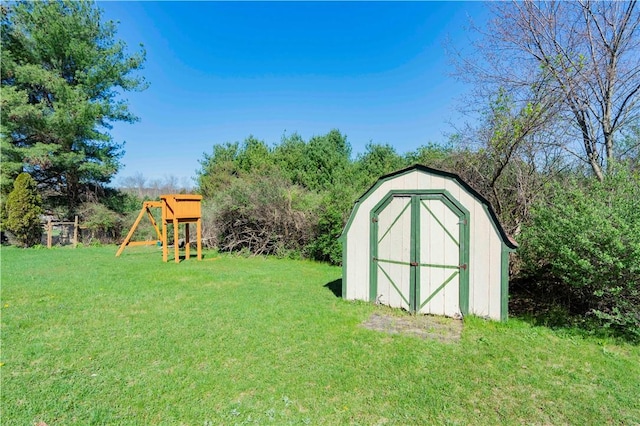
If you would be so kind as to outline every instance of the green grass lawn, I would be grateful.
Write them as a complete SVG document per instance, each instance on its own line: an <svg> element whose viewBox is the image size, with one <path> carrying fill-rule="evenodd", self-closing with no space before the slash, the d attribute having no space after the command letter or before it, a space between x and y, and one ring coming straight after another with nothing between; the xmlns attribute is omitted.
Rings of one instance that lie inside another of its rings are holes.
<svg viewBox="0 0 640 426"><path fill-rule="evenodd" d="M311 262L266 258L243 258L206 252L203 262L163 263L157 248L126 249L121 258L115 258L116 246L71 249L61 248L48 250L1 248L1 424L6 425L138 424L143 425L325 424L334 425L416 424L421 425L573 424L577 425L640 424L640 347L614 341L585 337L570 331L553 331L514 318L503 324L467 317L460 342L448 343L372 331L360 326L371 314L385 308L339 299L326 285L342 277L339 268Z"/></svg>

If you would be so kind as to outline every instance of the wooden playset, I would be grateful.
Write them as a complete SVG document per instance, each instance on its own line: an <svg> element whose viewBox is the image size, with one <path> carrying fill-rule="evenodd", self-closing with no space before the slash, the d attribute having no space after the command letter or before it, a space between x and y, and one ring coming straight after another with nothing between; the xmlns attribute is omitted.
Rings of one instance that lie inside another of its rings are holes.
<svg viewBox="0 0 640 426"><path fill-rule="evenodd" d="M128 234L116 253L117 258L127 246L155 245L157 241L130 241L145 212L150 220L162 245L163 261L168 262L168 224L173 223L175 263L180 263L178 238L179 232L179 224L185 223L185 260L190 258L190 223L196 223L196 233L197 259L201 260L202 256L201 251L202 232L201 217L201 204L202 196L189 194L160 195L161 201L146 201ZM162 216L162 230L160 230L151 212L150 208L161 208Z"/></svg>

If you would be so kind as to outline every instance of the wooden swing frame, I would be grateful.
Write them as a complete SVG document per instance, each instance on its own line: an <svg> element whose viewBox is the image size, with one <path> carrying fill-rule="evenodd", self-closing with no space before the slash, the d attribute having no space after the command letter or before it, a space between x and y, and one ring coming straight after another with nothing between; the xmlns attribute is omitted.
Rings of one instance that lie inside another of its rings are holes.
<svg viewBox="0 0 640 426"><path fill-rule="evenodd" d="M161 201L145 201L139 214L128 234L116 253L118 258L127 246L157 245L157 241L131 241L134 233L145 214L148 216L156 232L158 239L162 244L163 262L168 262L168 224L173 223L174 239L174 255L176 264L180 262L178 238L180 222L185 224L185 260L190 258L190 223L196 223L197 233L197 259L202 260L201 245L202 238L201 209L202 196L189 194L170 194L161 196ZM161 208L162 214L162 231L159 227L151 212L150 208Z"/></svg>

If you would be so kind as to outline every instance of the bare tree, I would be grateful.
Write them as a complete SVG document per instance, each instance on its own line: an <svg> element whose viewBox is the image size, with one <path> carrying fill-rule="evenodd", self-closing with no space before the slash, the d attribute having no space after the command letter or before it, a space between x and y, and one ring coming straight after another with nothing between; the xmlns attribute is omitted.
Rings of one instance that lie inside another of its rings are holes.
<svg viewBox="0 0 640 426"><path fill-rule="evenodd" d="M128 193L137 195L140 198L146 198L153 199L157 198L162 194L179 193L188 193L193 190L188 184L188 179L184 178L181 180L177 177L173 175L166 175L161 179L152 179L148 180L141 172L136 172L134 175L120 178L120 189Z"/></svg>
<svg viewBox="0 0 640 426"><path fill-rule="evenodd" d="M137 191L137 195L141 198L144 196L144 192L147 179L143 175L141 172L137 172L131 176L123 177L120 182L120 186L131 191Z"/></svg>
<svg viewBox="0 0 640 426"><path fill-rule="evenodd" d="M558 120L548 121L553 124L570 123L568 128L558 127L551 142L559 145L589 165L598 179L602 180L616 153L614 146L622 130L640 121L640 12L635 1L625 2L560 1L540 2L527 0L508 3L498 2L489 4L494 16L485 29L474 28L480 36L473 44L474 50L470 55L458 52L456 63L458 77L474 84L478 97L485 103L501 89L523 108L542 99L546 108L553 105Z"/></svg>

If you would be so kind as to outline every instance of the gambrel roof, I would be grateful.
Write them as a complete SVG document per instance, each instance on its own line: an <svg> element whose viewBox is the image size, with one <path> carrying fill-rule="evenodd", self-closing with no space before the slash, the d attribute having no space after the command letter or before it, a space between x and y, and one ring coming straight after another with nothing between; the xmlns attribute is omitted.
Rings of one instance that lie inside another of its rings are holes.
<svg viewBox="0 0 640 426"><path fill-rule="evenodd" d="M449 172L432 168L418 164L415 165L390 173L379 178L377 182L373 185L358 198L355 203L350 216L342 232L341 239L345 237L357 212L359 204L370 195L383 183L394 178L416 171L448 178L455 181L476 199L485 207L493 222L504 244L511 249L517 249L518 243L507 234L499 220L490 202L461 178L456 174Z"/></svg>

